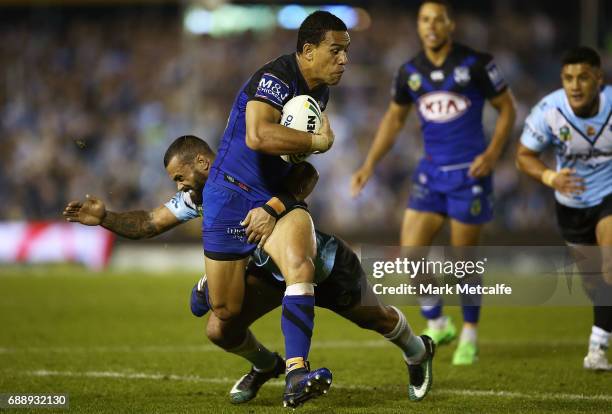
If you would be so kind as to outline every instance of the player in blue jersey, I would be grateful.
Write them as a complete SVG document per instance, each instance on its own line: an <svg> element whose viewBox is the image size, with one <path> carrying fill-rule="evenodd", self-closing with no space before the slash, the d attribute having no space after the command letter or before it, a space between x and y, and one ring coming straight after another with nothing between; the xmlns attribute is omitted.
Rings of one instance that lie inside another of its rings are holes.
<svg viewBox="0 0 612 414"><path fill-rule="evenodd" d="M578 255L577 265L583 276L583 284L594 304L594 321L590 338L588 354L584 359L584 369L611 370L612 366L607 360L606 352L612 331L612 111L612 87L604 85L600 58L595 50L583 46L567 51L562 61L561 79L563 88L544 97L532 110L526 121L517 154L517 165L520 170L555 190L557 221L565 241ZM549 169L540 159L540 154L548 147L554 148L556 155L556 169Z"/></svg>
<svg viewBox="0 0 612 414"><path fill-rule="evenodd" d="M433 382L432 363L435 348L432 339L414 335L402 312L398 308L382 305L371 292L358 258L341 239L316 231L317 252L315 260L316 305L328 308L363 328L378 332L402 350L409 374L409 398L414 401L423 400ZM68 221L91 225L101 225L119 235L134 239L156 236L180 224L201 216L203 209L199 195L206 183L215 155L205 141L193 136L183 136L172 142L164 157L164 164L171 179L177 183L178 191L172 199L163 205L149 211L136 211L119 213L108 211L102 201L93 197L68 203L63 213ZM210 340L224 349L253 363L251 371L238 380L230 392L232 403L243 403L253 399L263 383L284 373L285 363L283 359L259 343L249 328L250 324L271 310L281 305L285 284L279 269L264 249L257 248L243 273L246 285L244 304L238 317L223 321L212 312L207 324L207 334ZM301 203L293 208L305 208L303 201L313 189L318 178L318 172L308 163L293 165L282 186ZM191 306L194 315L203 316L210 308L208 283L205 275L192 291ZM324 383L320 386L313 381L313 386L305 393L295 398L291 405L298 405L313 395L326 391L329 384ZM268 222L252 215L250 228Z"/></svg>
<svg viewBox="0 0 612 414"><path fill-rule="evenodd" d="M321 109L325 109L329 96L329 85L337 85L341 79L348 57L349 37L346 25L330 12L318 11L308 16L298 30L297 52L279 57L260 68L240 89L234 102L203 197L207 210L203 220L204 250L210 297L213 311L221 320L229 320L240 314L244 292L244 267L257 244L253 243L261 234L251 237L245 233L241 223L252 208L258 209L251 215L275 215L287 207L286 201L277 209L263 206L268 200L282 192L282 183L290 168L279 155L326 151L331 147L334 137L325 115L319 133L313 134L292 129L279 124L283 105L294 96L306 94L318 101ZM298 399L310 377L324 377L331 381L331 373L326 368L309 372L307 360L314 323L314 258L316 253L313 221L304 209L294 209L279 219L270 240L263 241L266 250L280 268L287 284L280 325L284 334L287 368L285 402Z"/></svg>
<svg viewBox="0 0 612 414"><path fill-rule="evenodd" d="M404 215L401 233L401 246L429 246L441 228L446 218L450 218L451 246L473 246L478 244L482 226L492 218L492 172L514 123L515 113L513 98L492 57L452 41L451 36L455 26L447 1L425 1L419 9L417 27L423 50L399 68L392 85L392 100L382 120L365 162L353 176L351 185L353 196L358 195L372 175L377 164L393 145L412 107L416 107L424 139L425 154L414 173L410 198ZM480 297L462 296L464 323L459 345L453 357L453 364L472 364L477 358L477 325L480 313ZM422 298L422 313L428 320L427 334L440 344L449 342L456 337L455 327L449 319L442 315L442 303L439 297ZM488 100L499 114L491 141L487 144L482 123L483 106ZM472 279L468 283L480 283L479 279Z"/></svg>

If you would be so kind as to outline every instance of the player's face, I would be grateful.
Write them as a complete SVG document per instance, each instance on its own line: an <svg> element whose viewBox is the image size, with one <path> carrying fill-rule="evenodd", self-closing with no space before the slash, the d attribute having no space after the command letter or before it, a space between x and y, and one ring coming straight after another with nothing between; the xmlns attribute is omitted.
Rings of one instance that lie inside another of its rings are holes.
<svg viewBox="0 0 612 414"><path fill-rule="evenodd" d="M325 36L324 40L312 49L313 67L317 69L317 77L323 81L326 85L335 85L339 83L344 72L345 66L348 62L348 48L350 44L350 39L349 34L345 31L328 31Z"/></svg>
<svg viewBox="0 0 612 414"><path fill-rule="evenodd" d="M571 107L575 114L579 116L587 116L592 114L593 110L597 110L598 99L599 92L603 82L603 77L600 69L592 66L586 63L578 63L576 64L570 64L563 66L561 74L562 84Z"/></svg>
<svg viewBox="0 0 612 414"><path fill-rule="evenodd" d="M212 162L202 155L198 155L192 162L184 161L180 157L176 156L171 159L166 168L168 174L171 180L177 184L178 191L189 192L192 201L200 205L202 201L202 191L206 182L210 168Z"/></svg>
<svg viewBox="0 0 612 414"><path fill-rule="evenodd" d="M448 43L450 36L454 29L454 23L449 17L445 6L437 3L424 3L420 8L417 21L418 34L422 42L424 48L434 50L438 50Z"/></svg>

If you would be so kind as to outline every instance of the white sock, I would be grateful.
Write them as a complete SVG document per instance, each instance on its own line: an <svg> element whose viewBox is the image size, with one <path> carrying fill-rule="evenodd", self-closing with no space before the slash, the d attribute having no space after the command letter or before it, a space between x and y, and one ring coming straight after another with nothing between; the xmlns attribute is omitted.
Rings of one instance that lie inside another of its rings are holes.
<svg viewBox="0 0 612 414"><path fill-rule="evenodd" d="M475 344L477 341L477 329L475 326L469 325L471 326L466 326L464 325L461 333L459 342L470 342Z"/></svg>
<svg viewBox="0 0 612 414"><path fill-rule="evenodd" d="M414 335L404 315L400 310L393 306L389 306L397 313L399 319L394 329L389 333L384 335L385 338L396 345L402 350L405 361L410 364L416 364L420 362L425 354L425 347L422 339L418 336Z"/></svg>
<svg viewBox="0 0 612 414"><path fill-rule="evenodd" d="M606 350L608 348L608 344L611 334L612 333L608 332L601 328L596 326L592 326L592 331L590 336L589 345L589 350L600 349Z"/></svg>
<svg viewBox="0 0 612 414"><path fill-rule="evenodd" d="M276 355L270 351L257 340L250 330L246 330L248 331L242 344L234 348L226 350L228 352L239 356L251 362L256 370L262 372L266 372L274 369L276 362Z"/></svg>
<svg viewBox="0 0 612 414"><path fill-rule="evenodd" d="M428 328L436 330L441 330L446 328L448 321L448 317L446 316L441 316L435 319L430 319L427 321L428 325Z"/></svg>

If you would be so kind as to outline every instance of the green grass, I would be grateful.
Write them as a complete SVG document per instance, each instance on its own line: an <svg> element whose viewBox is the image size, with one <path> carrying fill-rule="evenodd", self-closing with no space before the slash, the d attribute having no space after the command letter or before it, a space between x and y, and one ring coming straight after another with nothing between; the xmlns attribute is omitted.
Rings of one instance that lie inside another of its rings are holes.
<svg viewBox="0 0 612 414"><path fill-rule="evenodd" d="M243 406L233 406L228 402L227 393L233 382L249 368L245 362L212 346L204 335L205 321L192 316L188 309L188 294L199 275L92 274L74 267L51 268L0 268L0 393L69 393L70 412L97 413L218 413L225 412L248 413L281 412L282 384L278 381L264 387L257 399ZM435 382L430 395L420 403L409 403L406 390L407 378L398 350L375 334L361 330L328 311L318 310L310 359L315 366L327 366L334 372L334 385L328 395L298 409L304 413L371 413L416 412L439 413L533 413L610 412L612 405L612 373L585 372L581 367L591 322L591 308L484 308L482 321L480 362L474 366L458 368L450 365L454 344L439 349L434 365ZM278 311L255 323L253 330L258 338L271 348L283 352ZM419 332L425 325L415 308L404 308L410 321ZM459 308L450 308L449 313L460 320ZM43 412L68 412L46 408ZM23 414L27 409L14 409Z"/></svg>

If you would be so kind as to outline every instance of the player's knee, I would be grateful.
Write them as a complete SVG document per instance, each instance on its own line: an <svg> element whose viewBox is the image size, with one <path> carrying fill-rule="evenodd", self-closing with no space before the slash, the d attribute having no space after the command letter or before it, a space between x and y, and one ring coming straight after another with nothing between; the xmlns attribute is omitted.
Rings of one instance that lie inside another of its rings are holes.
<svg viewBox="0 0 612 414"><path fill-rule="evenodd" d="M240 315L241 311L241 303L221 303L219 304L213 304L212 309L216 317L222 321L229 321L236 318Z"/></svg>
<svg viewBox="0 0 612 414"><path fill-rule="evenodd" d="M210 317L208 321L206 332L208 339L212 342L217 345L221 344L223 342L224 336L223 321L215 317Z"/></svg>
<svg viewBox="0 0 612 414"><path fill-rule="evenodd" d="M313 282L314 278L315 267L311 258L304 255L289 253L287 257L285 277L288 283L309 283Z"/></svg>
<svg viewBox="0 0 612 414"><path fill-rule="evenodd" d="M219 319L216 315L209 318L206 331L207 336L210 341L216 345L224 349L228 349L236 346L236 342L240 340L240 335L243 335L243 330L236 324Z"/></svg>

